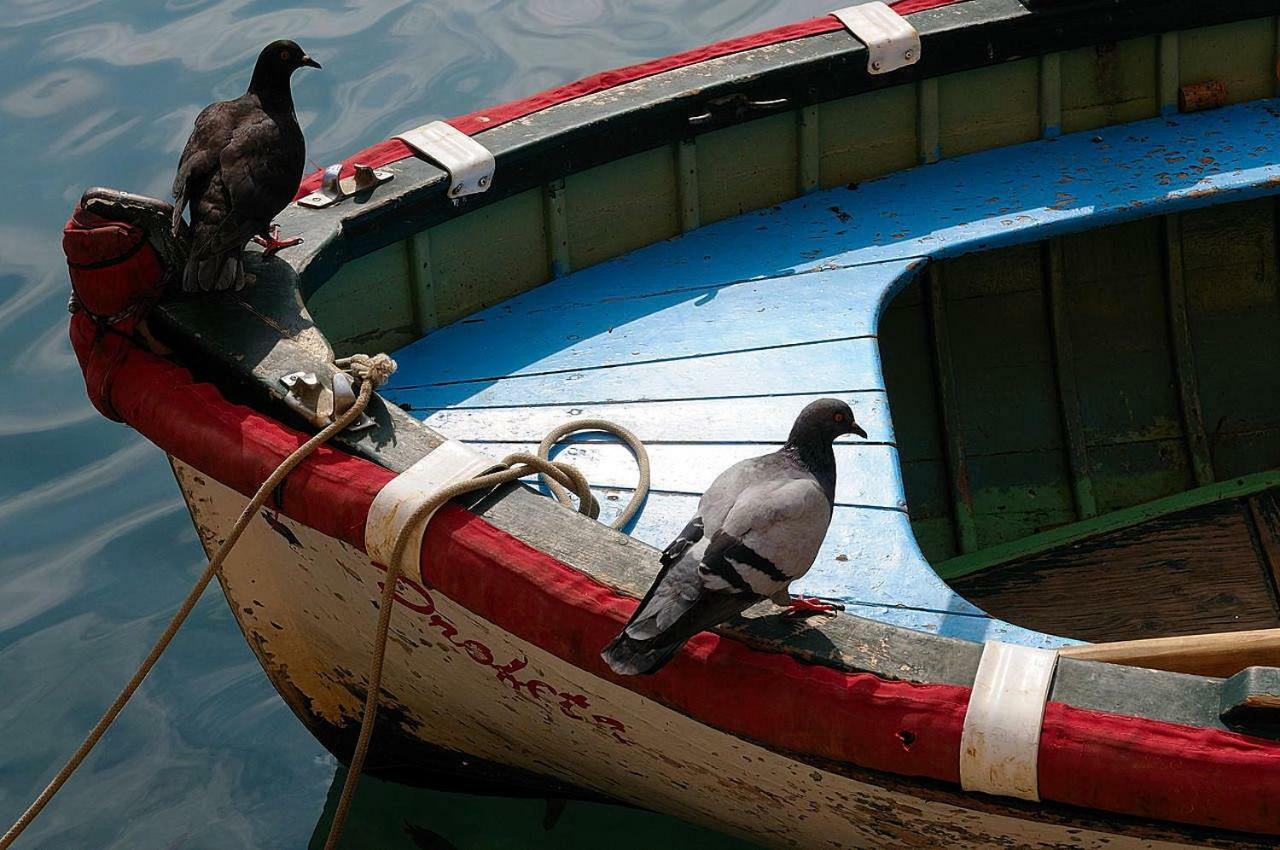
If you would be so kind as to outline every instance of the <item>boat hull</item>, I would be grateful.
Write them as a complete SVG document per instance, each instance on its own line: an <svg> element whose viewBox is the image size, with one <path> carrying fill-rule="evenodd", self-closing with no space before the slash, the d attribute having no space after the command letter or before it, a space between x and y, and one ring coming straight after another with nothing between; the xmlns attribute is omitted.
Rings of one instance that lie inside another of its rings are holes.
<svg viewBox="0 0 1280 850"><path fill-rule="evenodd" d="M467 610L435 589L402 578L388 648L373 769L402 780L467 787L564 794L566 789L650 808L776 847L1051 847L1096 848L1255 847L1254 841L1169 832L1167 828L1126 820L1113 822L1062 807L1008 805L963 795L939 786L876 773L823 769L725 733L576 667ZM360 550L281 515L266 511L250 525L218 576L243 633L277 689L318 739L344 760L358 722L383 571ZM174 458L174 472L203 544L210 552L219 544L247 501L244 496Z"/></svg>

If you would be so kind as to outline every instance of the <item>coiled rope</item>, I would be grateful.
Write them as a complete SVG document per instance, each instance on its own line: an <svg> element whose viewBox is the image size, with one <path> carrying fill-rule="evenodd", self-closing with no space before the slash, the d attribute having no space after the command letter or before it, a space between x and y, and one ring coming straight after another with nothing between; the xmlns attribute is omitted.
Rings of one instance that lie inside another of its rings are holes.
<svg viewBox="0 0 1280 850"><path fill-rule="evenodd" d="M500 469L445 488L418 508L397 537L382 593L359 735L325 847L329 850L336 848L367 753L378 705L394 595L408 542L417 523L453 498L538 473L562 504L572 505L568 490L579 496L579 512L597 519L600 509L584 476L571 465L546 459L551 446L565 435L582 430L603 430L623 438L635 455L642 474L631 501L612 525L618 529L631 520L646 495L649 484L649 461L643 445L631 432L603 419L573 421L554 430L539 448L538 456L517 452L502 460ZM302 461L359 418L371 400L374 389L384 383L396 369L396 363L385 354L357 355L339 360L334 364L361 379L357 400L340 416L288 455L256 491L144 660L69 759L11 827L0 838L0 850L8 850L72 776L107 731L161 657L248 526L282 482Z"/></svg>
<svg viewBox="0 0 1280 850"><path fill-rule="evenodd" d="M578 511L592 519L598 519L599 507L584 476L573 465L548 459L549 451L558 440L572 433L589 430L605 431L619 436L634 453L640 472L639 482L628 505L611 524L613 528L623 528L639 509L650 486L650 461L643 444L630 430L604 419L582 419L568 422L552 430L539 446L537 455L513 453L500 462L501 469L443 488L417 507L396 537L381 594L372 661L367 678L366 695L358 738L323 850L336 850L367 754L377 710L394 596L407 546L417 525L453 498L480 490L487 490L537 472L560 503L572 507L569 489L579 497Z"/></svg>

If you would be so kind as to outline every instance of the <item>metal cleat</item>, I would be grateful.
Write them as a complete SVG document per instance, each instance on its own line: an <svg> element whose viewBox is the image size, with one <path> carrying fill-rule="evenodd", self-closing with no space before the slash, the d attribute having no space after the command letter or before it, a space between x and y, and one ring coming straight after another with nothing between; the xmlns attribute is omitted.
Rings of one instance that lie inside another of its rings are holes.
<svg viewBox="0 0 1280 850"><path fill-rule="evenodd" d="M354 167L354 174L345 178L341 178L342 163L335 163L324 170L321 187L315 192L300 199L297 203L301 206L313 209L321 209L329 207L350 196L369 191L381 184L390 181L394 176L391 172L375 169L367 165L356 163Z"/></svg>
<svg viewBox="0 0 1280 850"><path fill-rule="evenodd" d="M324 428L351 407L357 397L351 376L344 372L334 373L332 388L325 386L314 372L299 371L282 376L279 381L288 389L283 399L288 407L318 429ZM356 431L371 427L375 423L367 414L363 414L346 430Z"/></svg>

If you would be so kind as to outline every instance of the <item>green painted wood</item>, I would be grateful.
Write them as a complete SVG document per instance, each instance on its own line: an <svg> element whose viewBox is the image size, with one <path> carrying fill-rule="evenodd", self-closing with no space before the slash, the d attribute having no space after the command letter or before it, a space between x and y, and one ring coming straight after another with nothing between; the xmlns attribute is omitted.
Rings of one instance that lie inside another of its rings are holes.
<svg viewBox="0 0 1280 850"><path fill-rule="evenodd" d="M1176 32L1166 32L1158 37L1159 50L1158 69L1159 104L1162 113L1177 112L1178 94L1181 83L1180 50L1180 35Z"/></svg>
<svg viewBox="0 0 1280 850"><path fill-rule="evenodd" d="M1275 23L1274 34L1274 64L1277 70L1273 84L1273 93L1280 96L1280 16L1277 16Z"/></svg>
<svg viewBox="0 0 1280 850"><path fill-rule="evenodd" d="M438 327L436 312L434 283L432 278L430 248L430 231L423 231L406 241L406 261L409 276L412 313L416 332L422 336Z"/></svg>
<svg viewBox="0 0 1280 850"><path fill-rule="evenodd" d="M568 254L572 270L584 268L630 251L677 235L681 229L678 207L680 202L671 145L664 146L571 175L565 181Z"/></svg>
<svg viewBox="0 0 1280 850"><path fill-rule="evenodd" d="M701 224L697 166L697 147L695 139L686 139L676 144L676 174L678 190L680 228L683 233L696 230Z"/></svg>
<svg viewBox="0 0 1280 850"><path fill-rule="evenodd" d="M308 307L340 356L360 351L397 349L418 337L418 332L411 292L417 288L410 274L407 243L401 242L381 251L350 261L308 302Z"/></svg>
<svg viewBox="0 0 1280 850"><path fill-rule="evenodd" d="M801 195L818 189L821 184L820 172L821 162L821 139L819 119L819 110L817 106L810 106L798 111L798 153L800 161L799 178L799 190Z"/></svg>
<svg viewBox="0 0 1280 850"><path fill-rule="evenodd" d="M931 264L925 271L924 287L929 320L932 333L934 366L946 445L947 467L957 548L963 553L972 552L979 545L960 410L953 365L953 358L941 269L937 264Z"/></svg>
<svg viewBox="0 0 1280 850"><path fill-rule="evenodd" d="M939 109L939 144L941 156L948 157L1032 140L1040 136L1040 93L1038 60L1028 59L941 77L938 81Z"/></svg>
<svg viewBox="0 0 1280 850"><path fill-rule="evenodd" d="M1182 409L1183 423L1186 442L1197 484L1204 485L1214 481L1213 465L1209 450L1200 398L1194 351L1187 309L1187 295L1184 275L1180 215L1171 215L1163 219L1165 242L1169 317Z"/></svg>
<svg viewBox="0 0 1280 850"><path fill-rule="evenodd" d="M1273 199L1235 204L1212 211L1181 215L1181 241L1189 334L1194 341L1195 376L1215 474L1225 477L1251 472L1261 468L1280 467L1280 393L1274 392L1276 367L1280 362L1280 275L1277 268L1277 205Z"/></svg>
<svg viewBox="0 0 1280 850"><path fill-rule="evenodd" d="M914 86L899 86L825 103L818 106L821 185L825 188L857 182L908 168L916 163L916 95Z"/></svg>
<svg viewBox="0 0 1280 850"><path fill-rule="evenodd" d="M547 184L544 190L544 211L546 222L547 250L553 276L557 278L567 275L572 269L569 242L568 224L566 213L565 180L557 180Z"/></svg>
<svg viewBox="0 0 1280 850"><path fill-rule="evenodd" d="M939 82L935 77L919 81L917 88L918 103L917 116L917 131L918 141L917 154L919 162L926 164L938 161L941 157L941 128Z"/></svg>
<svg viewBox="0 0 1280 850"><path fill-rule="evenodd" d="M945 310L958 425L966 459L968 489L975 514L977 537L982 546L991 545L1076 519L1054 364L1043 275L1042 247L1035 244L959 257L943 267Z"/></svg>
<svg viewBox="0 0 1280 850"><path fill-rule="evenodd" d="M1180 79L1183 85L1214 79L1226 86L1228 103L1238 103L1272 96L1275 85L1275 33L1251 20L1185 31L1180 35L1179 54Z"/></svg>
<svg viewBox="0 0 1280 850"><path fill-rule="evenodd" d="M1051 138L1060 135L1062 128L1062 87L1061 54L1045 54L1040 59L1040 129L1042 137Z"/></svg>
<svg viewBox="0 0 1280 850"><path fill-rule="evenodd" d="M1061 56L1062 91L1062 132L1068 133L1153 117L1160 113L1157 63L1158 37L1145 37L1117 42L1110 42L1063 52Z"/></svg>
<svg viewBox="0 0 1280 850"><path fill-rule="evenodd" d="M1080 408L1079 390L1075 372L1075 358L1065 289L1063 252L1061 240L1054 239L1045 244L1045 257L1056 382L1058 387L1063 429L1066 437L1076 512L1081 520L1097 515L1097 507L1092 484L1086 440Z"/></svg>
<svg viewBox="0 0 1280 850"><path fill-rule="evenodd" d="M542 189L533 189L481 208L466 216L437 225L430 232L438 321L442 326L551 279Z"/></svg>
<svg viewBox="0 0 1280 850"><path fill-rule="evenodd" d="M1280 471L1269 471L1218 482L1144 504L1120 510L957 557L934 564L935 570L945 579L957 578L1026 558L1099 535L1136 526L1148 521L1189 509L1223 501L1242 498L1280 486Z"/></svg>
<svg viewBox="0 0 1280 850"><path fill-rule="evenodd" d="M1167 321L1161 222L1150 219L1061 238L1065 305L1073 343L1074 368L1095 499L1102 513L1181 492L1195 484L1182 439L1182 422Z"/></svg>
<svg viewBox="0 0 1280 850"><path fill-rule="evenodd" d="M793 111L763 118L730 128L710 132L698 137L698 193L700 208L700 222L704 225L749 211L769 206L797 196L798 176L796 117Z"/></svg>

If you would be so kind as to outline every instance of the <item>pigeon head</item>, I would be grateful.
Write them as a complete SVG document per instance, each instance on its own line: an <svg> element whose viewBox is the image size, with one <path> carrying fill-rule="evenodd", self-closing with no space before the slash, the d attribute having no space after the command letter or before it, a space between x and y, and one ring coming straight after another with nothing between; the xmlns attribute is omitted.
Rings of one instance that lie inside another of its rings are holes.
<svg viewBox="0 0 1280 850"><path fill-rule="evenodd" d="M865 439L867 435L864 429L859 426L850 407L846 402L832 398L822 398L811 403L804 408L795 421L788 440L792 445L803 446L819 444L829 444L839 437L848 434L857 434Z"/></svg>
<svg viewBox="0 0 1280 850"><path fill-rule="evenodd" d="M302 67L322 68L320 64L309 56L297 43L291 40L281 39L267 45L258 56L250 86L250 91L261 91L265 89L287 89L290 77L295 70Z"/></svg>

